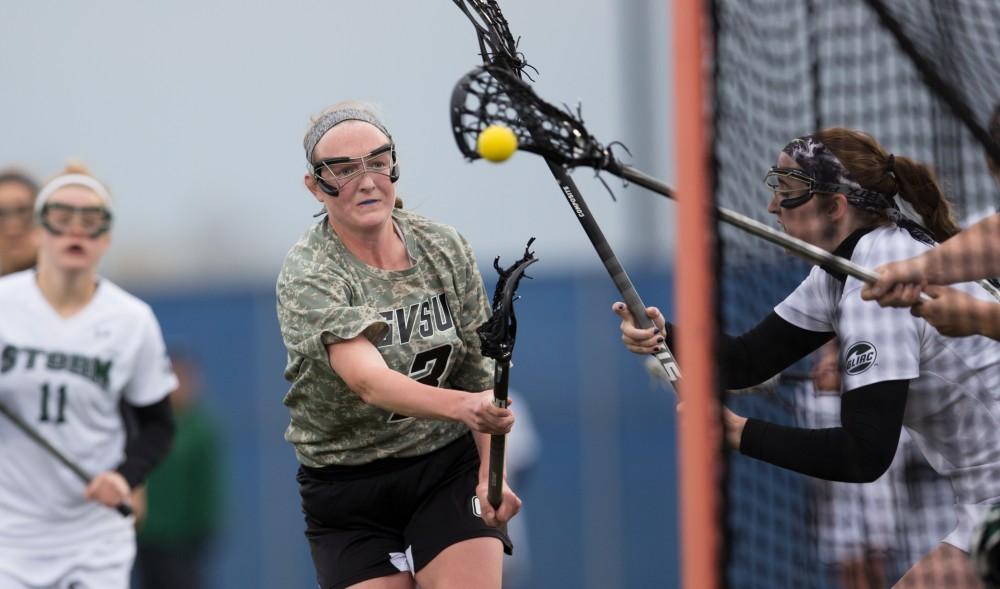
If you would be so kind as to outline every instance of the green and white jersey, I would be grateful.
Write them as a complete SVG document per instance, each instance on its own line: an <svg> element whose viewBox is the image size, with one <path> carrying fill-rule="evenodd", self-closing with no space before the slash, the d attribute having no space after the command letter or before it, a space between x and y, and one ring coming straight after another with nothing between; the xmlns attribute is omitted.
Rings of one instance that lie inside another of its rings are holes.
<svg viewBox="0 0 1000 589"><path fill-rule="evenodd" d="M382 458L424 455L444 446L469 430L464 424L450 421L410 418L364 403L330 367L325 346L362 335L376 345L390 368L428 385L476 392L492 388L493 361L481 356L476 329L490 316L488 299L469 244L455 229L408 211L396 209L391 213L415 264L404 271L387 271L365 265L348 251L325 219L308 230L287 255L277 282L277 313L288 356L285 378L292 383L284 401L292 417L284 437L295 446L298 461L307 466L360 465Z"/></svg>
<svg viewBox="0 0 1000 589"><path fill-rule="evenodd" d="M39 288L34 269L0 278L0 400L85 471L94 474L116 468L125 458L126 431L119 408L120 400L139 407L162 401L177 386L157 319L148 305L102 277L91 301L73 317L63 318L52 308ZM81 567L130 566L135 550L133 518L125 518L102 504L84 499L85 483L4 417L0 417L0 581L12 574L30 587L55 587L68 571Z"/></svg>

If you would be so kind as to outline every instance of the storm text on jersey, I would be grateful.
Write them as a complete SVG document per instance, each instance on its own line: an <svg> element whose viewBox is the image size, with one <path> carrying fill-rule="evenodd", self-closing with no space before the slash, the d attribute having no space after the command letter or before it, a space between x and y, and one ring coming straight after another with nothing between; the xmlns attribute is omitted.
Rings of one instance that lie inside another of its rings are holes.
<svg viewBox="0 0 1000 589"><path fill-rule="evenodd" d="M66 371L83 377L93 382L106 391L110 383L110 374L113 361L73 354L27 347L18 347L5 344L0 354L0 374L7 373L20 365L26 370L42 369L52 371Z"/></svg>

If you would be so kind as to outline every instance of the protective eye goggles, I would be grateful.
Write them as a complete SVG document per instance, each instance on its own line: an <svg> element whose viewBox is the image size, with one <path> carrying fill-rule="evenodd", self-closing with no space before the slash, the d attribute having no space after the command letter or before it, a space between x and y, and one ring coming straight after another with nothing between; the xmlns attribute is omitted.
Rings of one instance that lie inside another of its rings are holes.
<svg viewBox="0 0 1000 589"><path fill-rule="evenodd" d="M313 174L322 191L331 196L338 196L345 185L364 174L369 173L386 176L393 182L398 181L399 173L394 143L390 142L361 157L338 157L321 160L313 164Z"/></svg>
<svg viewBox="0 0 1000 589"><path fill-rule="evenodd" d="M109 210L101 206L79 207L58 203L45 203L39 211L39 222L49 233L59 236L71 230L75 220L78 226L90 238L96 238L107 232L111 228L112 215Z"/></svg>
<svg viewBox="0 0 1000 589"><path fill-rule="evenodd" d="M783 208L790 209L796 208L806 203L817 193L838 193L846 196L850 204L868 210L878 210L897 207L893 202L893 196L866 189L862 187L839 183L820 183L799 169L772 167L764 178L764 182L780 200L778 204Z"/></svg>
<svg viewBox="0 0 1000 589"><path fill-rule="evenodd" d="M830 184L818 183L815 179L796 168L787 168L771 167L763 179L764 183L768 186L779 199L779 204L782 208L791 209L801 206L808 202L816 192L846 192L851 188L838 184Z"/></svg>

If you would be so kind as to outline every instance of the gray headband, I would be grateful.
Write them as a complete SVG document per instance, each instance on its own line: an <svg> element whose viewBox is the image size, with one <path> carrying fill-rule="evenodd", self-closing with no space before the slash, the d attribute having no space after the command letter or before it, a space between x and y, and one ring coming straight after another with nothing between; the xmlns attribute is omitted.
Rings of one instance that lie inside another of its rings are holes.
<svg viewBox="0 0 1000 589"><path fill-rule="evenodd" d="M379 119L372 112L354 107L348 107L331 111L324 114L311 127L304 141L305 154L308 162L312 164L312 154L320 139L334 126L348 120L355 120L368 123L379 129L392 142L392 136Z"/></svg>

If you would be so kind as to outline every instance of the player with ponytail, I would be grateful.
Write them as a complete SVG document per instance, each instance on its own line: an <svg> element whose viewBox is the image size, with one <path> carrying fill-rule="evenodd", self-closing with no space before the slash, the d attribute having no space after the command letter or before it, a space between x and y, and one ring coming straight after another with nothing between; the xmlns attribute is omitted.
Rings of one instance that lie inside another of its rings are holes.
<svg viewBox="0 0 1000 589"><path fill-rule="evenodd" d="M994 394L1000 384L1000 343L981 337L949 338L904 309L885 308L861 298L862 281L831 268L813 267L807 278L756 327L737 337L723 336L720 361L721 380L727 389L746 388L772 377L836 336L841 343L842 384L841 427L821 429L793 428L742 417L724 408L725 437L729 446L748 456L821 479L852 482L874 482L892 463L902 426L906 428L933 467L954 486L957 527L903 576L901 587L928 574L940 580L945 569L953 575L950 587L977 587L966 557L973 527L988 505L1000 499L1000 404ZM787 233L867 268L914 256L958 232L950 207L928 165L889 152L868 135L851 129L832 128L794 139L784 147L764 179L773 192L768 208ZM637 329L621 302L612 307L622 319L622 337L629 350L642 354L654 353L661 344L672 345L673 328L654 307L646 310L658 329ZM989 300L990 294L977 283L964 283L957 287L977 300ZM921 217L914 220L901 211L897 198L909 204Z"/></svg>

